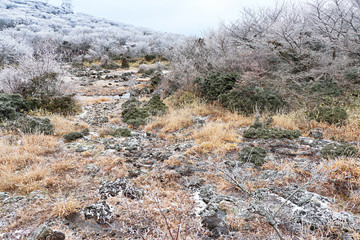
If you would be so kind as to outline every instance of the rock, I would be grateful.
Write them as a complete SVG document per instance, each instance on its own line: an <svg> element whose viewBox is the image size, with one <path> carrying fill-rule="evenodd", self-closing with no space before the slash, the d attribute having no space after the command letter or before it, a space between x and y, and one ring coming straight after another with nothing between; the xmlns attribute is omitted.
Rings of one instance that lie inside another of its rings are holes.
<svg viewBox="0 0 360 240"><path fill-rule="evenodd" d="M106 199L109 197L115 197L119 192L123 192L123 195L129 198L134 199L139 199L144 195L143 190L132 186L127 178L118 178L114 181L112 181L105 183L100 187L99 192L101 199Z"/></svg>
<svg viewBox="0 0 360 240"><path fill-rule="evenodd" d="M6 200L6 199L10 197L9 193L5 192L0 192L0 201Z"/></svg>
<svg viewBox="0 0 360 240"><path fill-rule="evenodd" d="M317 139L323 139L323 135L324 135L322 131L322 129L318 128L314 129L311 129L309 133L309 137L311 137Z"/></svg>
<svg viewBox="0 0 360 240"><path fill-rule="evenodd" d="M65 234L61 232L51 230L45 223L38 228L30 235L29 240L64 240L65 238Z"/></svg>
<svg viewBox="0 0 360 240"><path fill-rule="evenodd" d="M102 202L97 202L89 206L85 207L84 212L85 219L95 219L96 222L100 224L107 224L112 222L113 218L113 211L112 213L113 207L109 205L104 201L100 201Z"/></svg>

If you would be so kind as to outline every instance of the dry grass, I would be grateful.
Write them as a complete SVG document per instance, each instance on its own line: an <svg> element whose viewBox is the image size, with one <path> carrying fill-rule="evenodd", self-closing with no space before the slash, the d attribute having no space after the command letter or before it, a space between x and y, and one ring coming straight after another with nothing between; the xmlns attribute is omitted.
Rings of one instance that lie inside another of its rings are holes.
<svg viewBox="0 0 360 240"><path fill-rule="evenodd" d="M60 217L68 217L76 213L80 209L82 208L82 203L78 200L76 199L72 196L70 196L70 197L57 200L54 205L53 208L52 214L55 216Z"/></svg>
<svg viewBox="0 0 360 240"><path fill-rule="evenodd" d="M40 188L43 183L42 181L50 172L45 159L45 155L55 152L57 148L57 140L54 136L34 135L26 135L22 136L14 136L18 139L8 140L4 139L0 140L0 145L2 146L0 149L0 191L7 191L18 190L27 193Z"/></svg>
<svg viewBox="0 0 360 240"><path fill-rule="evenodd" d="M48 117L50 118L52 124L54 125L55 131L55 135L60 136L66 135L67 134L73 132L79 131L89 127L89 125L83 122L76 122L69 120L70 119L59 115L53 115Z"/></svg>
<svg viewBox="0 0 360 240"><path fill-rule="evenodd" d="M109 97L104 96L100 96L98 97L81 97L80 100L81 104L84 105L88 106L91 105L103 102L109 102L113 101L113 99Z"/></svg>
<svg viewBox="0 0 360 240"><path fill-rule="evenodd" d="M333 138L340 140L351 141L360 141L360 118L359 114L355 111L350 112L348 121L346 125L341 126L331 125L327 123L320 123L313 120L308 120L304 111L299 111L286 114L280 114L273 116L272 126L279 127L291 130L300 130L306 133L311 129L320 128L324 130L324 138L328 139Z"/></svg>
<svg viewBox="0 0 360 240"><path fill-rule="evenodd" d="M194 130L192 134L189 138L194 140L198 144L186 153L190 153L194 152L202 154L206 153L210 153L223 154L231 150L237 149L237 144L235 143L241 142L240 136L236 132L236 128L232 127L231 124L226 123L222 122L214 122L210 121L205 124L202 128Z"/></svg>
<svg viewBox="0 0 360 240"><path fill-rule="evenodd" d="M174 138L173 132L183 131L177 136L180 138L184 138L190 140L194 140L198 145L191 149L186 153L190 154L195 153L203 154L213 152L211 153L223 154L238 147L236 143L241 141L238 134L236 132L238 128L251 125L253 118L240 115L226 110L216 105L209 104L196 100L191 103L182 106L178 109L174 103L168 100L164 102L169 106L169 112L165 115L154 118L152 122L147 125L144 130L148 131L160 128L159 132L159 136L163 138L170 139ZM207 117L207 123L199 129L193 129L194 121L194 117Z"/></svg>

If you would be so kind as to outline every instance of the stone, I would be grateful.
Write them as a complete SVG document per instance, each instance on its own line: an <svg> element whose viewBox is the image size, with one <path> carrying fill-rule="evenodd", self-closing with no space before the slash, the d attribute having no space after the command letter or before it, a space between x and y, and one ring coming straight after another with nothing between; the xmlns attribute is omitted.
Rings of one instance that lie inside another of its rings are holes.
<svg viewBox="0 0 360 240"><path fill-rule="evenodd" d="M91 219L93 218L97 223L102 224L107 224L112 222L113 218L113 207L109 205L104 201L100 201L90 205L90 206L85 207L84 212L85 219Z"/></svg>
<svg viewBox="0 0 360 240"><path fill-rule="evenodd" d="M64 240L66 237L64 233L58 231L54 231L49 228L45 223L38 228L30 235L29 240Z"/></svg>

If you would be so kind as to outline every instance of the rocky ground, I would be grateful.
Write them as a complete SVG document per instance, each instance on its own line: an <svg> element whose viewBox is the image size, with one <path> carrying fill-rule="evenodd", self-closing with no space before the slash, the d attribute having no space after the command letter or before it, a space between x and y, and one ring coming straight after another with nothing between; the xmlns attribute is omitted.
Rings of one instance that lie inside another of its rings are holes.
<svg viewBox="0 0 360 240"><path fill-rule="evenodd" d="M189 153L198 143L190 138L169 138L160 135L160 129L133 128L129 137L111 136L108 129L128 128L121 120L122 104L132 96L144 101L150 99L151 92L143 90L150 78L138 74L136 70L116 71L84 68L70 71L68 80L71 84L71 89L83 106L83 112L70 121L89 124L90 134L72 142L67 142L59 137L57 150L49 155L49 168L54 168L53 184L49 176L44 187L23 194L16 191L0 192L0 239L211 239L215 238L236 239L358 239L360 231L358 198L359 190L352 180L359 181L354 173L341 164L344 159L325 158L322 154L323 147L336 142L322 138L321 129L294 139L261 139L241 138L249 126L239 127L237 133L241 141L232 142L236 147L223 154L209 154ZM246 148L252 149L261 148L266 151L262 164L239 160L239 151ZM213 119L211 115L193 116L193 125L189 128L200 129ZM353 142L353 146L357 147L359 143Z"/></svg>

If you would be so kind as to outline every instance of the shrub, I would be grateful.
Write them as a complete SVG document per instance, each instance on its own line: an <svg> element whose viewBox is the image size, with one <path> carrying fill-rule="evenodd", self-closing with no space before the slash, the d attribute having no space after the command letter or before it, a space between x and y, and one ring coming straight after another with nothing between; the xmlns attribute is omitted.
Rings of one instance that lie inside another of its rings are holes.
<svg viewBox="0 0 360 240"><path fill-rule="evenodd" d="M259 139L257 138L264 139L280 139L282 138L293 139L297 138L301 136L301 133L298 129L297 131L291 130L287 130L275 128L268 128L262 124L258 121L254 121L256 122L254 124L250 126L250 128L244 131L243 136L244 138Z"/></svg>
<svg viewBox="0 0 360 240"><path fill-rule="evenodd" d="M272 89L255 87L251 86L243 89L233 90L228 93L220 95L219 100L223 107L235 111L242 113L247 115L253 113L256 109L261 112L266 111L275 112L287 105L283 97L276 91Z"/></svg>
<svg viewBox="0 0 360 240"><path fill-rule="evenodd" d="M144 57L146 61L149 61L147 62L154 60L156 57L156 55L152 54L146 54L148 55L144 55L146 56Z"/></svg>
<svg viewBox="0 0 360 240"><path fill-rule="evenodd" d="M63 136L66 141L70 142L83 137L84 135L80 132L72 132Z"/></svg>
<svg viewBox="0 0 360 240"><path fill-rule="evenodd" d="M24 99L21 95L17 94L0 94L0 121L10 120L14 120L23 115L20 113L28 111L30 109L30 105L29 102Z"/></svg>
<svg viewBox="0 0 360 240"><path fill-rule="evenodd" d="M49 112L64 115L73 115L77 113L81 110L81 108L71 96L58 96L60 97L55 97L42 99L34 98L29 98L27 99L31 107L31 109L42 109Z"/></svg>
<svg viewBox="0 0 360 240"><path fill-rule="evenodd" d="M333 143L326 145L321 151L321 155L326 158L333 158L342 156L351 157L357 155L357 154L359 150L355 147L352 145L348 143Z"/></svg>
<svg viewBox="0 0 360 240"><path fill-rule="evenodd" d="M155 90L160 83L161 81L161 77L162 77L160 73L157 74L150 79L148 86L150 90Z"/></svg>
<svg viewBox="0 0 360 240"><path fill-rule="evenodd" d="M128 60L126 59L128 58L123 58L121 64L121 68L130 68L130 65Z"/></svg>
<svg viewBox="0 0 360 240"><path fill-rule="evenodd" d="M333 97L340 96L343 92L344 91L342 88L338 83L332 80L322 80L313 82L307 84L305 88L309 94L315 94L319 97L320 96L335 96Z"/></svg>
<svg viewBox="0 0 360 240"><path fill-rule="evenodd" d="M131 131L127 128L119 128L117 129L109 135L116 136L126 137L130 137L132 136Z"/></svg>
<svg viewBox="0 0 360 240"><path fill-rule="evenodd" d="M15 111L20 112L25 112L29 110L30 110L30 105L28 101L23 98L20 94L0 94L0 103L4 103L15 109Z"/></svg>
<svg viewBox="0 0 360 240"><path fill-rule="evenodd" d="M146 119L149 115L147 111L148 110L143 109L133 105L130 106L130 107L123 110L122 113L122 120L126 123L135 127L138 127L145 124L146 123Z"/></svg>
<svg viewBox="0 0 360 240"><path fill-rule="evenodd" d="M341 124L339 125L345 124L346 121L348 117L346 110L340 107L333 107L327 106L325 107L317 107L315 110L308 113L308 118L314 120L318 122L326 122L330 124Z"/></svg>
<svg viewBox="0 0 360 240"><path fill-rule="evenodd" d="M42 99L59 94L59 90L60 90L63 83L59 78L58 74L54 72L48 72L35 77L34 77L30 79L28 84L24 85L20 91L20 94L26 98L27 97L34 97Z"/></svg>
<svg viewBox="0 0 360 240"><path fill-rule="evenodd" d="M198 86L200 93L207 99L211 101L216 101L221 94L225 94L227 93L234 88L236 80L240 77L238 74L234 73L227 74L217 73L213 73L204 78L198 78L194 81Z"/></svg>
<svg viewBox="0 0 360 240"><path fill-rule="evenodd" d="M8 122L7 129L15 131L25 133L42 133L48 135L52 135L54 131L54 127L52 123L51 125L50 119L46 118L42 119L42 118L26 116L22 116L14 121Z"/></svg>
<svg viewBox="0 0 360 240"><path fill-rule="evenodd" d="M123 103L122 105L122 109L126 109L131 107L133 106L140 107L141 103L139 100L133 97Z"/></svg>
<svg viewBox="0 0 360 240"><path fill-rule="evenodd" d="M266 151L265 149L258 147L246 147L242 149L239 154L238 160L242 162L250 162L256 164L254 165L260 166L264 164L265 163Z"/></svg>
<svg viewBox="0 0 360 240"><path fill-rule="evenodd" d="M160 115L165 114L168 108L163 102L160 98L160 95L154 95L150 100L145 107L145 108L151 116L152 115Z"/></svg>
<svg viewBox="0 0 360 240"><path fill-rule="evenodd" d="M63 136L66 141L69 142L73 141L77 139L81 138L90 134L90 130L87 128L84 129L80 132L72 132Z"/></svg>

